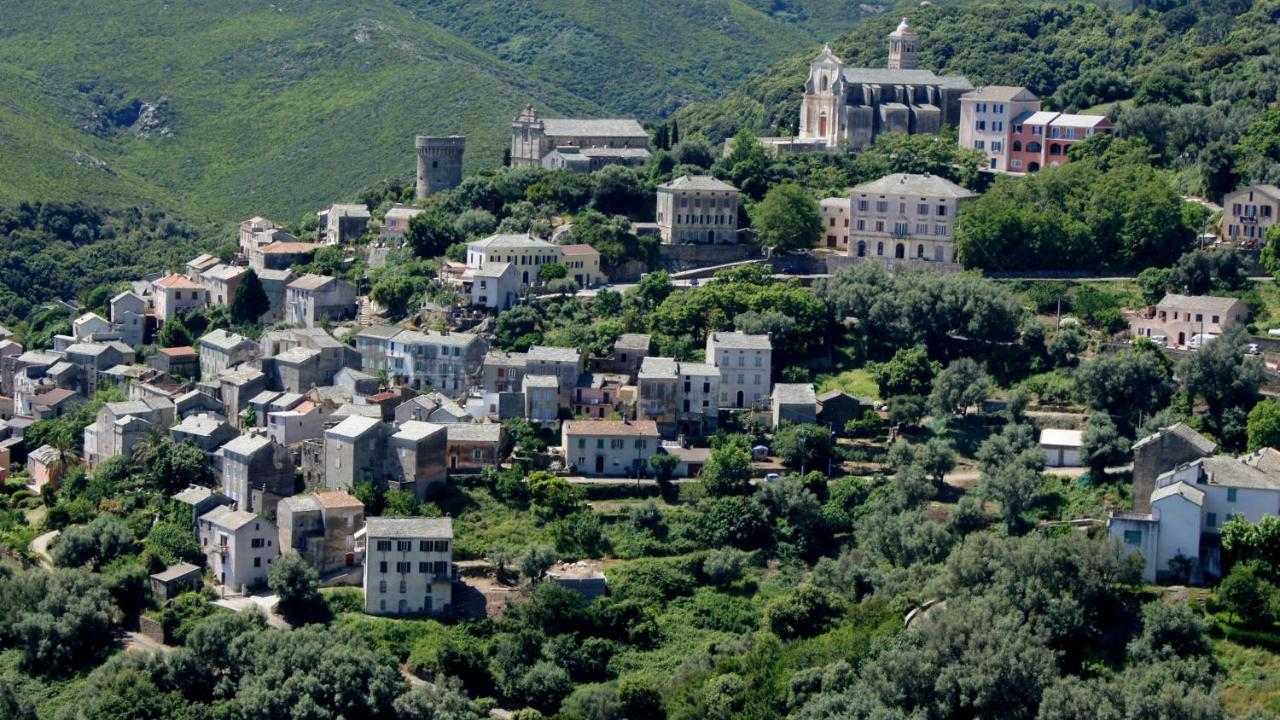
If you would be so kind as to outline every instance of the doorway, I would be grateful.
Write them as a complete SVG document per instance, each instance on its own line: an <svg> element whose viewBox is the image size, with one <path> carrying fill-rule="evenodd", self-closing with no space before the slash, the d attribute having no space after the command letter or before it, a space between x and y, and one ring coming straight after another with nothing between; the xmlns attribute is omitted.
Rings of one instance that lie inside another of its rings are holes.
<svg viewBox="0 0 1280 720"><path fill-rule="evenodd" d="M603 474L605 466L605 460L603 456L597 455L595 458L595 473L599 474Z"/></svg>

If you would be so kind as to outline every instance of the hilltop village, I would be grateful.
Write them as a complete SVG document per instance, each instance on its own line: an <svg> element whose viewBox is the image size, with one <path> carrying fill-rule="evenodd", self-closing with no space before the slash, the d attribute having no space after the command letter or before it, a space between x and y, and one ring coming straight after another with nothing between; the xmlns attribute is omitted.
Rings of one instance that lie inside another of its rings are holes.
<svg viewBox="0 0 1280 720"><path fill-rule="evenodd" d="M885 67L852 67L826 46L811 60L793 133L683 138L673 121L647 127L632 118L548 118L530 103L513 118L506 166L464 175L465 137L416 135L414 182L386 182L297 221L249 217L228 242L180 265L39 306L33 320L0 332L0 470L6 482L3 540L29 567L0 575L0 594L26 598L32 617L67 618L66 631L0 612L0 639L21 650L23 668L84 663L122 643L161 654L166 670L136 670L176 707L203 693L239 708L263 638L290 631L312 653L340 653L318 628L339 628L378 649L343 662L385 674L365 699L331 715L296 713L295 697L256 717L770 717L1225 717L1206 639L1210 622L1229 638L1272 631L1277 615L1276 517L1280 514L1280 302L1268 278L1280 268L1280 188L1249 175L1213 198L1176 192L1150 165L1151 148L1106 113L1061 112L1024 87L981 85L921 68L922 38L905 17L888 37ZM1166 713L1142 714L1141 668L1169 676ZM978 691L897 687L973 665ZM751 690L751 661L795 670L777 689ZM1002 629L998 660L976 647L925 647ZM1081 714L1045 714L1051 700L1087 693ZM208 686L168 676L183 662L199 663ZM741 639L767 630L768 648Z"/></svg>

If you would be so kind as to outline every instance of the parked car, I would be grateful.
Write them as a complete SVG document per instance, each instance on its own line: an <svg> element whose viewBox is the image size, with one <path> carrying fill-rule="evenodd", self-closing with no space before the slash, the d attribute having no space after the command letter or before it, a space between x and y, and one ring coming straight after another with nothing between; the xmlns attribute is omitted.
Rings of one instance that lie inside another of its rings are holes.
<svg viewBox="0 0 1280 720"><path fill-rule="evenodd" d="M1246 352L1250 355L1257 355L1261 354L1260 348L1258 344L1254 343L1250 343L1247 347Z"/></svg>
<svg viewBox="0 0 1280 720"><path fill-rule="evenodd" d="M1218 336L1210 334L1195 334L1188 340L1187 345L1188 348L1193 350L1198 349L1202 346L1215 339Z"/></svg>

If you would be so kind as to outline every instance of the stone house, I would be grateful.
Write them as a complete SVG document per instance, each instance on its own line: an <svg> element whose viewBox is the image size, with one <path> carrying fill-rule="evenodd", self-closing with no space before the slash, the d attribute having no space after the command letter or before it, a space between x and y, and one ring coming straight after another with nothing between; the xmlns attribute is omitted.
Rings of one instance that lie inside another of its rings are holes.
<svg viewBox="0 0 1280 720"><path fill-rule="evenodd" d="M369 614L401 616L421 614L440 614L448 611L452 604L452 586L457 577L457 570L453 563L453 531L451 518L394 518L372 517L367 520L364 532L365 560L363 582L365 594L365 612Z"/></svg>
<svg viewBox="0 0 1280 720"><path fill-rule="evenodd" d="M262 371L252 367L242 366L237 368L225 370L219 373L216 383L218 396L222 403L229 421L239 428L241 414L252 405L250 400L266 389L267 377Z"/></svg>
<svg viewBox="0 0 1280 720"><path fill-rule="evenodd" d="M364 504L346 491L321 491L311 494L298 495L281 500L277 509L277 523L279 530L279 547L284 551L297 552L322 575L346 568L354 567L358 561L356 549L356 534L365 527Z"/></svg>
<svg viewBox="0 0 1280 720"><path fill-rule="evenodd" d="M186 378L196 378L200 376L200 357L193 346L183 346L170 348L159 348L147 358L148 366L172 376Z"/></svg>
<svg viewBox="0 0 1280 720"><path fill-rule="evenodd" d="M142 297L131 291L125 291L118 294L111 299L109 316L112 324L122 341L131 346L138 346L144 343L147 329L146 316L146 302Z"/></svg>
<svg viewBox="0 0 1280 720"><path fill-rule="evenodd" d="M489 350L483 358L482 381L483 390L487 394L498 393L519 392L523 386L523 380L527 367L527 355L523 353L508 353L498 350Z"/></svg>
<svg viewBox="0 0 1280 720"><path fill-rule="evenodd" d="M356 315L356 289L351 283L328 276L307 274L289 283L286 288L285 311L285 321L312 329L326 320L337 321L353 319Z"/></svg>
<svg viewBox="0 0 1280 720"><path fill-rule="evenodd" d="M447 449L447 428L443 425L411 420L400 425L388 440L386 479L388 488L412 492L419 501L426 498L431 487L442 484L448 479L445 461Z"/></svg>
<svg viewBox="0 0 1280 720"><path fill-rule="evenodd" d="M320 404L311 400L304 400L292 408L286 410L272 411L267 414L267 432L272 441L286 447L290 447L305 440L323 437L324 424L330 412Z"/></svg>
<svg viewBox="0 0 1280 720"><path fill-rule="evenodd" d="M146 399L104 403L98 408L94 422L86 427L84 433L84 458L91 468L109 457L120 456L131 456L135 445L153 430L165 433L174 425L176 413L174 404L165 398Z"/></svg>
<svg viewBox="0 0 1280 720"><path fill-rule="evenodd" d="M158 573L149 576L150 587L153 595L159 603L163 604L173 599L182 593L198 591L202 585L203 570L198 566L184 562L179 562Z"/></svg>
<svg viewBox="0 0 1280 720"><path fill-rule="evenodd" d="M199 350L200 376L201 380L213 380L223 371L249 361L254 357L257 347L255 343L241 335L222 329L216 329L201 337L198 342Z"/></svg>
<svg viewBox="0 0 1280 720"><path fill-rule="evenodd" d="M73 334L77 341L84 342L91 342L101 339L116 339L118 335L114 332L112 324L95 312L89 312L75 318L72 322L72 328ZM105 338L101 336L111 336Z"/></svg>
<svg viewBox="0 0 1280 720"><path fill-rule="evenodd" d="M1212 456L1217 448L1217 444L1180 422L1138 440L1133 446L1133 485L1131 493L1134 512L1141 514L1150 513L1150 497L1156 486L1156 479L1161 475L1181 465Z"/></svg>
<svg viewBox="0 0 1280 720"><path fill-rule="evenodd" d="M200 273L197 281L208 292L208 300L211 305L228 306L233 302L236 292L244 280L246 273L246 268L224 264L218 264Z"/></svg>
<svg viewBox="0 0 1280 720"><path fill-rule="evenodd" d="M1150 496L1148 513L1115 513L1108 520L1109 534L1122 543L1127 550L1140 552L1144 561L1144 579L1151 582L1201 583L1222 574L1218 552L1221 527L1230 518L1239 517L1254 524L1264 517L1280 514L1280 451L1266 448L1243 457L1212 456L1191 461L1161 474Z"/></svg>
<svg viewBox="0 0 1280 720"><path fill-rule="evenodd" d="M30 480L28 487L38 495L46 485L58 487L65 472L58 450L51 445L45 444L28 453L26 466Z"/></svg>
<svg viewBox="0 0 1280 720"><path fill-rule="evenodd" d="M411 220L426 211L424 209L408 205L394 204L384 215L382 230L382 235L385 240L392 241L402 241Z"/></svg>
<svg viewBox="0 0 1280 720"><path fill-rule="evenodd" d="M818 246L847 253L849 247L850 229L850 201L848 196L826 198L822 199L819 204L821 222L823 230L823 237Z"/></svg>
<svg viewBox="0 0 1280 720"><path fill-rule="evenodd" d="M778 429L785 423L817 423L817 401L814 385L807 383L778 383L774 388L771 400L771 419L773 428Z"/></svg>
<svg viewBox="0 0 1280 720"><path fill-rule="evenodd" d="M235 501L238 509L255 512L267 517L272 516L280 499L293 495L296 490L294 462L288 449L263 435L245 434L237 437L222 446L216 453L221 469L222 493Z"/></svg>
<svg viewBox="0 0 1280 720"><path fill-rule="evenodd" d="M351 243L357 240L366 233L371 216L367 207L363 204L335 204L322 214L322 225L326 242L330 244L342 244Z"/></svg>
<svg viewBox="0 0 1280 720"><path fill-rule="evenodd" d="M414 396L397 405L394 411L394 420L398 425L411 420L443 424L454 423L471 423L474 419L462 406L440 393L433 392Z"/></svg>
<svg viewBox="0 0 1280 720"><path fill-rule="evenodd" d="M449 473L475 473L487 468L496 467L506 456L507 435L504 427L497 423L455 423L446 425L448 468Z"/></svg>
<svg viewBox="0 0 1280 720"><path fill-rule="evenodd" d="M635 378L644 359L649 354L651 343L651 336L647 334L631 333L625 333L615 342L609 357L604 361L606 371L626 374L628 377Z"/></svg>
<svg viewBox="0 0 1280 720"><path fill-rule="evenodd" d="M557 376L560 396L560 406L568 407L571 397L571 392L583 370L583 360L580 351L576 349L535 345L530 347L526 355L526 376Z"/></svg>
<svg viewBox="0 0 1280 720"><path fill-rule="evenodd" d="M284 317L284 309L287 286L298 277L289 269L274 270L270 268L256 271L268 300L268 308L259 319L259 323L264 325L277 323L282 321Z"/></svg>
<svg viewBox="0 0 1280 720"><path fill-rule="evenodd" d="M190 442L206 453L212 453L238 436L239 432L223 419L216 416L202 413L189 415L170 430L171 437L175 443Z"/></svg>
<svg viewBox="0 0 1280 720"><path fill-rule="evenodd" d="M416 389L433 389L455 397L463 396L480 374L487 347L486 341L479 335L464 333L421 331L385 326L373 326L362 330L356 335L356 347L362 357L362 369L371 374L385 372L390 380Z"/></svg>
<svg viewBox="0 0 1280 720"><path fill-rule="evenodd" d="M526 105L513 121L510 167L545 167L544 159L558 148L599 149L603 148L641 150L648 156L649 136L637 120L624 118L600 119L565 119L540 117L531 105Z"/></svg>
<svg viewBox="0 0 1280 720"><path fill-rule="evenodd" d="M261 277L263 273L268 271L281 272L286 271L295 266L308 263L312 260L316 250L322 246L316 243L289 241L279 241L256 247L248 256L250 267Z"/></svg>

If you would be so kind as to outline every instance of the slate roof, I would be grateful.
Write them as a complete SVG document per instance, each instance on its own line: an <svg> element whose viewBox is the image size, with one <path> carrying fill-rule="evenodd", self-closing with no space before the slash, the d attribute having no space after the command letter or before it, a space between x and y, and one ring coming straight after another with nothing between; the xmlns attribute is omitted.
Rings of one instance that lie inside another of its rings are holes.
<svg viewBox="0 0 1280 720"><path fill-rule="evenodd" d="M589 420L581 421L571 420L564 423L563 432L566 437L570 435L605 437L625 436L630 437L658 437L659 433L655 422L651 420L625 421L619 420Z"/></svg>
<svg viewBox="0 0 1280 720"><path fill-rule="evenodd" d="M772 345L768 335L754 335L737 332L716 332L711 334L712 341L715 346L726 349L747 349L772 350Z"/></svg>
<svg viewBox="0 0 1280 720"><path fill-rule="evenodd" d="M685 175L659 186L659 189L678 190L714 191L738 192L737 188L712 176L704 175L691 176Z"/></svg>
<svg viewBox="0 0 1280 720"><path fill-rule="evenodd" d="M557 246L547 241L536 238L527 233L521 234L496 234L467 244L471 247L485 249L518 248L552 248Z"/></svg>
<svg viewBox="0 0 1280 720"><path fill-rule="evenodd" d="M448 441L497 443L501 440L502 426L497 423L451 423L446 426Z"/></svg>
<svg viewBox="0 0 1280 720"><path fill-rule="evenodd" d="M1216 443L1202 435L1184 423L1180 422L1164 428L1136 442L1133 446L1134 451L1166 434L1173 434L1191 445L1205 455L1211 455L1216 449Z"/></svg>
<svg viewBox="0 0 1280 720"><path fill-rule="evenodd" d="M371 540L377 538L453 538L452 518L403 518L371 517L366 520L366 536Z"/></svg>
<svg viewBox="0 0 1280 720"><path fill-rule="evenodd" d="M1157 303L1157 307L1191 311L1206 312L1204 311L1224 313L1241 301L1236 298L1208 296L1190 296L1178 294L1167 294Z"/></svg>
<svg viewBox="0 0 1280 720"><path fill-rule="evenodd" d="M1017 100L1019 95L1024 94L1030 96L1022 100L1034 100L1038 98L1026 88L1018 86L990 85L979 87L963 95L963 99L968 100L984 101L1007 102Z"/></svg>
<svg viewBox="0 0 1280 720"><path fill-rule="evenodd" d="M629 118L584 119L549 118L541 120L546 136L558 137L642 137L648 140L648 134L637 120Z"/></svg>
<svg viewBox="0 0 1280 720"><path fill-rule="evenodd" d="M974 193L940 176L929 174L913 174L906 173L889 175L854 187L852 191L870 194L888 194L909 195L925 197L946 197L959 199L973 197Z"/></svg>
<svg viewBox="0 0 1280 720"><path fill-rule="evenodd" d="M774 386L773 400L780 405L797 405L816 406L817 402L814 386L808 383L779 383Z"/></svg>

